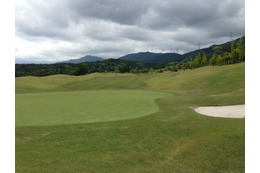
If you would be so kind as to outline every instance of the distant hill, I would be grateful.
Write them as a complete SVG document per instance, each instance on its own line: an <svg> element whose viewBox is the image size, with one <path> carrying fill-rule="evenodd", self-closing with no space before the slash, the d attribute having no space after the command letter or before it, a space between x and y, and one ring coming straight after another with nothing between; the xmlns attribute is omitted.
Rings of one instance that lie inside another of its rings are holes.
<svg viewBox="0 0 260 173"><path fill-rule="evenodd" d="M176 53L159 53L145 52L141 52L139 53L129 54L119 58L120 59L128 60L133 61L150 62L155 63L162 62L177 61L175 62L182 60L180 59L181 55Z"/></svg>
<svg viewBox="0 0 260 173"><path fill-rule="evenodd" d="M181 55L182 54L172 53L163 53L143 52L135 53L127 55L117 58L121 60L134 61L148 63L161 63L166 64L172 62L176 62L176 63L189 61L191 59L195 59L196 56L199 52L202 56L205 52L207 59L210 59L214 53L221 54L225 52L230 52L231 46L231 42L226 42L226 43L215 45L210 46L210 47L192 51ZM103 61L104 59L100 57L88 55L77 59L72 59L65 61L55 62L58 63L69 63L76 64L84 62L88 62ZM41 61L30 61L26 60L16 59L16 64L50 64L53 62ZM237 39L233 41L235 41L235 45L238 43L240 38ZM217 45L219 48L217 51L212 48L216 47ZM245 44L245 36L243 36L243 44Z"/></svg>
<svg viewBox="0 0 260 173"><path fill-rule="evenodd" d="M181 62L183 62L191 60L192 57L193 59L197 56L196 55L200 53L201 55L201 56L205 53L207 57L207 59L210 59L212 56L216 51L212 49L215 47L221 47L218 50L217 54L221 54L225 52L230 52L231 50L231 42L226 42L226 43L215 45L210 46L210 47L197 50L192 51L182 55L181 58L182 59ZM234 39L235 45L236 46L237 42L238 44L240 38L239 38L235 40ZM245 42L245 36L242 37L243 41L242 43L244 46Z"/></svg>
<svg viewBox="0 0 260 173"><path fill-rule="evenodd" d="M89 62L101 61L104 60L103 58L95 56L88 55L83 57L82 57L78 59L71 59L66 61L56 62L59 63L72 63L76 64L88 61Z"/></svg>
<svg viewBox="0 0 260 173"><path fill-rule="evenodd" d="M210 46L210 47L192 51L184 54L183 55L175 53L160 53L144 52L129 54L119 58L120 59L128 60L133 61L147 62L158 63L177 62L183 62L188 61L192 58L194 59L198 53L201 53L201 57L205 51L205 53L208 59L210 59L215 52L216 51L212 49L217 46L221 48L218 49L218 54L225 53L223 52L229 51L230 53L231 46L231 42L226 42L226 43L215 45ZM234 40L236 45L240 38ZM243 37L243 44L245 44L245 38L243 35L242 39Z"/></svg>

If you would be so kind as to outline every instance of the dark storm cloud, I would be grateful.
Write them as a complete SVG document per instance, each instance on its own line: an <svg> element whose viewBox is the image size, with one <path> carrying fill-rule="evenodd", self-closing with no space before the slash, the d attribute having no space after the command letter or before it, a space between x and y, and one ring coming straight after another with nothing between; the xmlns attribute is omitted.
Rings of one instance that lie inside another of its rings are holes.
<svg viewBox="0 0 260 173"><path fill-rule="evenodd" d="M121 37L126 38L131 40L142 41L148 41L152 40L152 36L153 37L150 33L151 31L146 30L138 28L128 28L124 30L123 30L120 35Z"/></svg>
<svg viewBox="0 0 260 173"><path fill-rule="evenodd" d="M23 1L17 1L15 10L16 36L17 41L16 48L16 56L22 58L39 55L39 53L43 59L45 54L50 57L53 51L53 58L61 58L76 57L86 54L101 55L105 57L118 57L134 51L159 51L163 49L177 49L183 53L197 48L198 42L200 42L202 47L207 45L229 41L229 33L232 32L234 38L245 35L245 5L243 0L221 0L217 1L207 0L195 0L191 1L175 0L105 0L101 1L97 0L47 0L43 1L25 0Z"/></svg>
<svg viewBox="0 0 260 173"><path fill-rule="evenodd" d="M67 1L68 4L74 12L80 14L78 15L84 18L85 17L90 17L98 19L107 20L122 24L126 24L135 25L143 14L146 14L148 9L150 8L150 5L152 1L146 0L130 0L132 1L127 0L121 1L123 0L96 1L98 0L78 0L76 1Z"/></svg>

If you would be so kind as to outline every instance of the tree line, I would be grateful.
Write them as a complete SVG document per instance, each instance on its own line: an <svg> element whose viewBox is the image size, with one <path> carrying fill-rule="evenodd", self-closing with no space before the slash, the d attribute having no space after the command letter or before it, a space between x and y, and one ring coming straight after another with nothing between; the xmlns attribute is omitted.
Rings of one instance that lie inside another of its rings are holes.
<svg viewBox="0 0 260 173"><path fill-rule="evenodd" d="M201 53L198 53L194 59L192 58L188 61L180 63L170 63L164 68L157 70L157 72L170 71L177 71L182 70L199 68L200 67L210 65L214 67L215 66L233 64L246 61L245 60L245 46L243 43L243 38L240 38L236 45L233 39L231 43L231 47L230 51L223 52L219 50L222 48L218 46L213 47L213 55L210 57L206 56L206 54L201 55Z"/></svg>
<svg viewBox="0 0 260 173"><path fill-rule="evenodd" d="M57 74L65 74L78 76L80 75L84 75L89 73L93 73L97 72L102 73L110 72L121 73L135 73L137 74L150 72L150 70L155 71L152 69L159 69L165 67L165 64L157 63L148 63L132 61L125 60L119 59L110 59L106 60L93 62L86 62L77 64L69 63L44 64L16 64L15 67L15 75L16 77L25 76L45 76Z"/></svg>
<svg viewBox="0 0 260 173"><path fill-rule="evenodd" d="M241 39L235 44L235 42L233 39L231 43L230 50L223 52L220 46L213 47L213 52L212 56L206 55L204 51L203 55L199 52L194 59L192 58L184 62L179 63L175 62L165 63L148 63L118 59L110 59L101 61L80 63L79 64L67 63L45 64L15 64L15 77L26 76L45 76L57 74L61 74L76 75L76 76L83 75L90 73L100 72L101 73L111 72L118 73L132 73L136 74L147 73L161 73L165 71L176 71L189 69L193 69L208 65L215 66L232 64L241 62L245 61L245 46L243 43L243 38L239 38Z"/></svg>

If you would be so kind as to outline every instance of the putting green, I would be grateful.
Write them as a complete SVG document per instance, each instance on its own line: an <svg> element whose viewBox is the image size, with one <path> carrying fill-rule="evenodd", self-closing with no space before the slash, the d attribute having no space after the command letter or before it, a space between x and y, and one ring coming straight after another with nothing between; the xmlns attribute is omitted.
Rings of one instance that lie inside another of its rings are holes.
<svg viewBox="0 0 260 173"><path fill-rule="evenodd" d="M171 93L136 90L104 90L102 91L85 91L63 92L29 93L31 94L16 94L16 98L15 102L16 106L16 126L37 126L67 124L84 123L89 122L108 121L128 119L139 117L151 114L159 110L159 108L155 102L156 98L171 96Z"/></svg>

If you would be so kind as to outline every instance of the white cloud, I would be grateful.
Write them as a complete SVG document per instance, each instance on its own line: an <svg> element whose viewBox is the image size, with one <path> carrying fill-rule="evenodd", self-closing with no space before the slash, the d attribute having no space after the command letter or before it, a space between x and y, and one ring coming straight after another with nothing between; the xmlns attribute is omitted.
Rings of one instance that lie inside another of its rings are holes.
<svg viewBox="0 0 260 173"><path fill-rule="evenodd" d="M48 0L29 0L17 1L15 6L16 32L16 58L35 58L46 61L54 61L65 60L71 58L77 58L89 54L106 58L116 58L124 55L130 53L142 51L153 51L157 52L178 49L181 54L198 48L198 42L200 42L202 47L211 44L229 41L229 33L232 32L234 37L239 37L244 35L245 18L244 17L244 0L217 1L199 0L187 2L178 0L174 1L169 0L159 1L155 0L133 1L128 0L124 1L111 0L107 1L79 0L72 1L66 0L56 0L52 1Z"/></svg>

